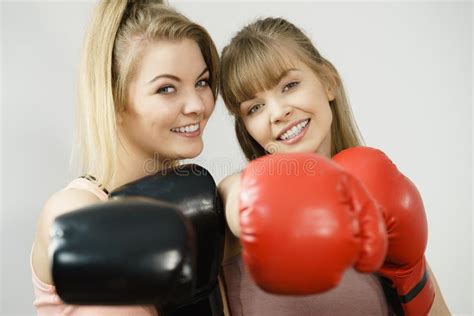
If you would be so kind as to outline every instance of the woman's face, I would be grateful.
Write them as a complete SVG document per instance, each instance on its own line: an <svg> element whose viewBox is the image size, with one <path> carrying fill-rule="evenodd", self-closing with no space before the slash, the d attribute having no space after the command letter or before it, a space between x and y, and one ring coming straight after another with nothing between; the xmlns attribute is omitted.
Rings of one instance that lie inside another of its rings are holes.
<svg viewBox="0 0 474 316"><path fill-rule="evenodd" d="M159 160L192 158L200 154L203 148L202 134L215 105L215 101L209 83L209 71L197 43L192 40L186 39L178 41L158 41L147 46L141 59L134 77L130 84L128 94L128 103L124 112L118 113L118 123L121 128L122 135L127 145L127 149L145 158L158 158Z"/></svg>
<svg viewBox="0 0 474 316"><path fill-rule="evenodd" d="M283 74L278 84L271 89L257 93L254 98L245 101L240 105L243 121L248 132L265 150L271 153L304 152L315 152L329 157L331 150L331 140L330 129L332 121L332 114L329 103L335 96L333 89L326 88L312 70L304 64L300 62L292 69Z"/></svg>

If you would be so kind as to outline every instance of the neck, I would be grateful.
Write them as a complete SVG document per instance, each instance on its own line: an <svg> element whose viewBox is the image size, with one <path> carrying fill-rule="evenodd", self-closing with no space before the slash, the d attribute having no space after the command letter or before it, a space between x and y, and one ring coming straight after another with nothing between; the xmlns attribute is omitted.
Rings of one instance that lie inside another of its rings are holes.
<svg viewBox="0 0 474 316"><path fill-rule="evenodd" d="M117 158L117 169L114 178L108 186L110 192L123 185L160 171L164 167L164 163L157 158L157 156L150 155L138 150L134 150L128 146L124 149L125 144L120 144L118 149Z"/></svg>

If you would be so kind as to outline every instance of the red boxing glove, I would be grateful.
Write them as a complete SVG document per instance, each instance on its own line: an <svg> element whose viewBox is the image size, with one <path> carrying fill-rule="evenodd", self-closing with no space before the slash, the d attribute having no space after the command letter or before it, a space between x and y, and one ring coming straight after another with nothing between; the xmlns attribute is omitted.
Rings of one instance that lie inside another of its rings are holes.
<svg viewBox="0 0 474 316"><path fill-rule="evenodd" d="M335 287L339 282L345 270L353 266L361 272L373 272L380 268L387 251L387 239L381 211L360 182L329 159L313 153L286 154L270 155L251 161L241 175L241 187L239 203L241 233L240 238L243 249L243 259L253 278L260 287L268 292L279 294L310 294L322 292Z"/></svg>
<svg viewBox="0 0 474 316"><path fill-rule="evenodd" d="M397 291L402 308L406 316L412 316L427 315L433 304L435 293L427 271L424 255L427 242L427 222L421 197L416 187L408 178L404 176L384 153L376 149L365 147L354 147L342 151L333 157L332 159L360 180L376 201L382 206L389 240L389 247L383 267L377 272L390 280Z"/></svg>

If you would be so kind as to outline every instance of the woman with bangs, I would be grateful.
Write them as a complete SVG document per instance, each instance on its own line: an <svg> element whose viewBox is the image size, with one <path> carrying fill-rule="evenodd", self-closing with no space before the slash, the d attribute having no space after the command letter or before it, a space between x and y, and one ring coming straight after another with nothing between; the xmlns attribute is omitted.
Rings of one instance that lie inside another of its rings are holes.
<svg viewBox="0 0 474 316"><path fill-rule="evenodd" d="M315 153L323 159L332 159L349 148L360 148L363 143L346 97L341 79L335 67L319 53L305 34L293 24L281 18L265 18L250 24L237 33L223 50L221 58L221 93L227 108L235 120L235 130L240 145L250 165L274 154L303 153ZM273 260L266 266L250 269L243 252L242 225L249 225L250 213L243 214L242 173L227 176L218 186L225 205L228 228L223 268L230 311L235 315L400 315L417 315L406 301L398 302L396 288L374 273L361 273L352 268L347 270L338 284L329 290L314 292L309 295L286 295L292 291L269 291L258 275L289 258L281 258L279 244L273 244L273 249L267 249ZM426 263L422 280L416 280L423 288L413 295L415 302L422 302L424 313L431 315L450 315L432 272ZM265 233L253 230L249 233L253 242ZM291 185L287 183L285 199L295 193ZM265 211L267 222L272 218L269 206ZM284 243L286 235L282 235L276 243ZM288 276L279 276L288 281ZM273 183L266 190L271 191ZM270 277L278 280L278 275ZM425 283L428 278L432 284ZM424 258L424 249L420 256ZM246 183L259 182L250 180Z"/></svg>

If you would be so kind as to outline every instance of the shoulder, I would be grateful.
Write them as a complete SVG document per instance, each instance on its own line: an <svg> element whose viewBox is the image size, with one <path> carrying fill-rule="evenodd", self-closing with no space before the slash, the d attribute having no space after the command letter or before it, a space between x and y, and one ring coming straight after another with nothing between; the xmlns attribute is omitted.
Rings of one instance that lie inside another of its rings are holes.
<svg viewBox="0 0 474 316"><path fill-rule="evenodd" d="M234 188L240 184L240 177L241 173L239 172L232 174L227 176L222 179L218 185L219 190L223 192L226 192Z"/></svg>
<svg viewBox="0 0 474 316"><path fill-rule="evenodd" d="M68 212L81 208L94 203L100 202L100 199L94 194L88 191L79 189L68 189L59 191L50 196L46 202L40 214L38 221L38 225L46 224L42 226L50 226L56 217Z"/></svg>
<svg viewBox="0 0 474 316"><path fill-rule="evenodd" d="M240 190L240 174L242 173L238 172L240 173L236 173L229 175L222 179L218 185L218 190L222 197L225 204L228 204L229 200L233 200L233 199L237 198Z"/></svg>
<svg viewBox="0 0 474 316"><path fill-rule="evenodd" d="M45 204L43 209L43 213L50 213L50 215L57 215L85 206L89 204L95 203L101 200L92 192L80 189L71 188L71 189L62 190L55 193L49 197Z"/></svg>
<svg viewBox="0 0 474 316"><path fill-rule="evenodd" d="M97 196L90 192L79 189L68 189L59 191L50 196L45 203L39 215L34 243L33 245L32 260L32 264L35 271L40 280L52 285L52 283L49 266L49 262L48 251L50 230L55 218L61 215L78 209L101 201Z"/></svg>

